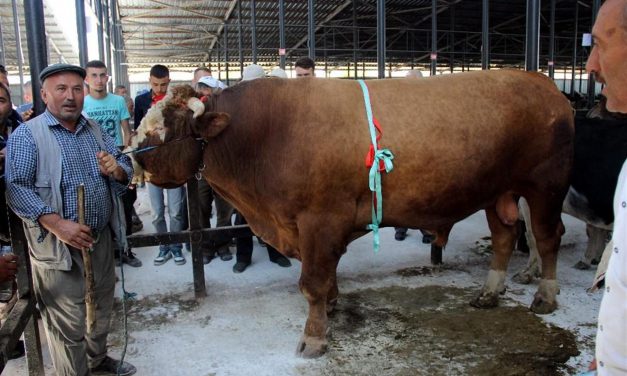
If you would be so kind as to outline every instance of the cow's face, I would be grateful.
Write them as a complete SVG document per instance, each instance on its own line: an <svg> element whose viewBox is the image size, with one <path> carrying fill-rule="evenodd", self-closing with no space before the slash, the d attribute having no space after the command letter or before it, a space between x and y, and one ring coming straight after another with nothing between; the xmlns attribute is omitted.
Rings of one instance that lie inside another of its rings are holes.
<svg viewBox="0 0 627 376"><path fill-rule="evenodd" d="M145 169L149 174L151 183L164 188L171 188L181 186L193 175L198 171L202 162L202 141L192 129L193 119L199 112L190 111L185 100L185 104L181 106L180 99L169 95L148 111L137 130L137 135L134 139L132 145L133 149L138 149L157 146L151 150L134 154L134 160L136 164L136 175L141 174Z"/></svg>

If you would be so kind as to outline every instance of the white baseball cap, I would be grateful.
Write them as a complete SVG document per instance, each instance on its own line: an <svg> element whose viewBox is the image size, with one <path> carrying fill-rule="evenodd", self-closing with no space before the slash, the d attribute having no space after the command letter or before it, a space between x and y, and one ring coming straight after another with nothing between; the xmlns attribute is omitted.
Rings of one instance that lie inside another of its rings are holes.
<svg viewBox="0 0 627 376"><path fill-rule="evenodd" d="M287 74L286 73L284 70L278 67L272 70L268 76L270 77L287 78L288 78Z"/></svg>
<svg viewBox="0 0 627 376"><path fill-rule="evenodd" d="M254 64L247 66L244 68L242 77L242 81L252 80L260 78L265 77L265 73L263 69L260 65Z"/></svg>
<svg viewBox="0 0 627 376"><path fill-rule="evenodd" d="M218 88L222 89L227 88L225 84L219 80L211 76L202 76L198 81L199 84L202 84L208 87L213 88Z"/></svg>

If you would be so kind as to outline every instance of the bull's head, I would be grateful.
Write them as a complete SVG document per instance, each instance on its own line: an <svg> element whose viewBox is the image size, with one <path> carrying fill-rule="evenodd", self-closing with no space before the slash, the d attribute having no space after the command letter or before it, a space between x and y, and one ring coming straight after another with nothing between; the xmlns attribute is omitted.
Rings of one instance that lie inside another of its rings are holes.
<svg viewBox="0 0 627 376"><path fill-rule="evenodd" d="M136 179L145 169L149 174L151 183L164 188L171 188L181 186L193 175L198 172L202 164L203 150L203 141L218 134L228 123L229 118L227 114L205 113L205 105L197 98L194 89L187 85L173 87L171 91L165 98L149 109L137 130L137 136L133 138L131 147L135 150L151 147L157 147L148 151L133 153ZM210 129L203 126L208 120L212 125Z"/></svg>
<svg viewBox="0 0 627 376"><path fill-rule="evenodd" d="M197 170L202 158L202 148L199 142L195 140L190 128L190 118L201 114L204 106L194 95L192 87L176 87L162 100L149 109L137 129L137 135L132 139L131 147L139 152L132 154L135 170L136 180L146 170L149 174L151 183L166 188L181 186ZM149 147L157 147L148 151L141 150ZM192 116L188 114L190 108L194 111Z"/></svg>

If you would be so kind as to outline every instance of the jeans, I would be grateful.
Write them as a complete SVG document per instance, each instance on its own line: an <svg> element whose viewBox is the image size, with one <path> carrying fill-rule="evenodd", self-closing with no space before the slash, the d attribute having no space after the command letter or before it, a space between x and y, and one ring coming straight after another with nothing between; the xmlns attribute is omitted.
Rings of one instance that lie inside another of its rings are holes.
<svg viewBox="0 0 627 376"><path fill-rule="evenodd" d="M175 232L184 231L186 224L185 212L184 208L186 196L186 192L184 187L169 189L164 189L148 183L148 189L153 218L152 223L157 233L164 233L168 232L165 217L164 191L166 192L168 200L168 213L170 221L170 232ZM160 251L171 250L169 251L182 250L182 243L176 243L178 244L160 245Z"/></svg>

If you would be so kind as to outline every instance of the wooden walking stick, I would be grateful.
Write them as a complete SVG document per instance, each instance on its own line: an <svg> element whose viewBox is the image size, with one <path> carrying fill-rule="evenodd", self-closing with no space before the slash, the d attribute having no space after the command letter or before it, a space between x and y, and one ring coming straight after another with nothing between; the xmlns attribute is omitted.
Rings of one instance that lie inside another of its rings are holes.
<svg viewBox="0 0 627 376"><path fill-rule="evenodd" d="M94 294L95 286L90 249L86 248L82 248L81 251L84 265L85 287L86 321L86 333L91 334L95 327L96 321L95 292ZM78 208L78 216L79 224L85 225L85 188L84 184L80 184L77 188Z"/></svg>

